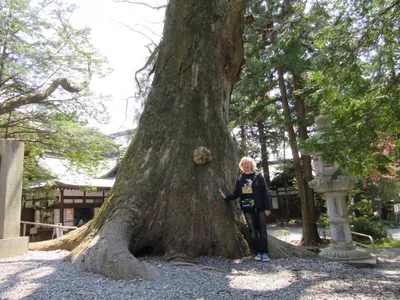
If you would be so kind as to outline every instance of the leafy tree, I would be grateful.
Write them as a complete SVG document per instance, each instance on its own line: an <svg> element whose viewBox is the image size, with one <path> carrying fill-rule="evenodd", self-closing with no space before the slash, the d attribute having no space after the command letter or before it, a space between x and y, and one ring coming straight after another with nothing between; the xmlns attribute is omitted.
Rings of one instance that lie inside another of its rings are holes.
<svg viewBox="0 0 400 300"><path fill-rule="evenodd" d="M331 116L334 126L322 136L323 142L314 141L310 147L321 154L326 164L338 164L348 172L361 178L356 201L357 206L363 198L375 209L379 211L387 205L389 200L397 198L398 173L393 167L398 165L399 155L400 106L398 101L399 95L399 56L397 50L399 46L399 19L400 9L398 1L336 1L331 4L317 0L317 7L326 21L313 35L312 54L312 72L307 73L303 94L320 108L322 113Z"/></svg>
<svg viewBox="0 0 400 300"><path fill-rule="evenodd" d="M391 178L387 175L381 175L374 178L372 177L368 177L364 178L358 182L355 190L353 191L355 204L354 209L357 215L372 217L375 211L379 214L376 216L380 219L387 211L387 209L392 208L394 200L399 199L400 186L399 179L393 176Z"/></svg>
<svg viewBox="0 0 400 300"><path fill-rule="evenodd" d="M313 72L308 74L305 92L311 100L318 104L323 113L332 117L333 129L324 135L325 144L313 145L320 152L327 163L338 163L350 173L362 177L377 173L387 173L392 163L398 160L398 133L400 129L399 80L399 58L398 54L400 26L399 20L400 8L398 1L338 1L328 5L321 0L320 4L329 7L330 13L325 13L328 23L314 34Z"/></svg>
<svg viewBox="0 0 400 300"><path fill-rule="evenodd" d="M302 209L312 206L312 201L306 181L311 179L310 159L303 155L299 157L297 141L307 139L306 126L310 124L307 112L329 114L334 121L332 130L323 135L324 143L317 142L313 143L313 150L321 153L325 162L329 164L338 163L350 173L360 176L389 172L391 164L398 160L399 105L398 70L398 52L399 8L398 1L336 1L332 3L324 1L314 1L306 7L306 1L253 1L251 8L256 17L252 26L254 30L245 36L254 45L253 58L261 63L257 68L266 74L273 73L265 80L269 82L277 81L274 87L279 89L296 171L296 179L302 200ZM314 214L303 211L303 218L309 225L302 228L308 237L317 235L306 233L315 232L312 228L316 223L306 216ZM262 91L263 84L252 84L255 92L259 86Z"/></svg>
<svg viewBox="0 0 400 300"><path fill-rule="evenodd" d="M268 116L275 125L284 125L288 134L295 169L296 179L302 205L303 244L316 244L319 240L316 224L313 192L308 185L308 181L312 180L311 160L309 155L299 155L297 143L298 138L307 139L308 135L307 127L310 123L309 112L315 109L302 94L303 84L302 75L310 70L310 52L309 48L311 27L318 23L318 19L314 19L307 15L304 1L251 1L249 12L253 14L253 22L247 31L246 37L247 41L246 53L247 59L247 65L243 74L244 78L240 83L243 101L251 108L251 103L259 103L264 106L264 110L258 109L257 113L262 115L265 110L268 106L275 106L269 110L277 112ZM269 101L260 102L260 99L268 99ZM238 110L243 114L245 110ZM245 102L249 98L253 100Z"/></svg>
<svg viewBox="0 0 400 300"><path fill-rule="evenodd" d="M60 155L81 166L94 167L105 153L116 150L110 140L96 130L85 127L88 120L93 118L102 122L107 120L104 103L105 97L92 94L88 88L92 76L102 76L106 72L104 59L90 43L90 32L88 28L76 29L71 26L69 19L75 8L74 6L67 6L61 1L51 1L5 0L0 3L0 137L6 139L16 139L24 142L30 159L25 162L28 180L49 175L39 171L35 158L42 153L47 151Z"/></svg>
<svg viewBox="0 0 400 300"><path fill-rule="evenodd" d="M231 121L230 125L234 132L238 132L237 138L240 142L242 151L247 155L250 155L261 162L267 183L270 181L268 161L270 153L276 153L278 146L284 138L284 120L282 119L280 110L275 104L277 100L275 97L270 97L269 93L273 86L264 72L269 69L264 66L265 62L260 59L253 57L253 52L254 44L248 41L245 45L245 51L246 63L243 68L241 75L241 79L235 87L230 105Z"/></svg>

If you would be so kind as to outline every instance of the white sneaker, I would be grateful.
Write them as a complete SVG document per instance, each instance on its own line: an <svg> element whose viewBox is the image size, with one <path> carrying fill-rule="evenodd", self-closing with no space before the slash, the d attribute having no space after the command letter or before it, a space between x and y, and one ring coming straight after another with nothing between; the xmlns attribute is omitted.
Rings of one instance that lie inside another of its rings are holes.
<svg viewBox="0 0 400 300"><path fill-rule="evenodd" d="M262 260L261 253L257 252L259 253L256 253L256 257L255 255L254 260L259 261L261 261Z"/></svg>
<svg viewBox="0 0 400 300"><path fill-rule="evenodd" d="M263 262L267 262L271 260L270 259L267 253L263 253L262 256L262 260Z"/></svg>

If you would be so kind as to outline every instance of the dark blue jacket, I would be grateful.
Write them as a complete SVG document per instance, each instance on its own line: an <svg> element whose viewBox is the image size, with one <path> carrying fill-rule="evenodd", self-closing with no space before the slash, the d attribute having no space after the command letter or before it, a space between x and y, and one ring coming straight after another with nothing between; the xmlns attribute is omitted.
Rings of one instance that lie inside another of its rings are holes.
<svg viewBox="0 0 400 300"><path fill-rule="evenodd" d="M256 172L255 177L252 183L252 189L254 197L255 203L255 207L258 211L267 210L271 210L270 202L269 197L267 186L264 178L261 173ZM226 195L226 200L233 200L240 197L242 201L246 197L242 195L242 187L245 182L245 176L240 175L237 179L234 192L231 194Z"/></svg>

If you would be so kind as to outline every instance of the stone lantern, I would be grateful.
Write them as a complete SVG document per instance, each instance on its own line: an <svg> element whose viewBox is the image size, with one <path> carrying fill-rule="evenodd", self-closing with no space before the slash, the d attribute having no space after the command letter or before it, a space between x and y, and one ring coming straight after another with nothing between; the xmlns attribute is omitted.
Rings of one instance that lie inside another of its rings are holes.
<svg viewBox="0 0 400 300"><path fill-rule="evenodd" d="M346 198L349 190L351 190L356 182L356 178L348 175L331 176L335 173L339 166L335 165L325 165L317 153L313 154L313 163L315 170L316 176L309 184L314 191L320 193L324 193L327 203L327 211L332 241L332 246L324 249L320 252L320 256L330 259L342 261L350 261L367 260L372 258L371 254L360 249L356 249L355 243L353 242L349 224L350 220L347 209ZM315 138L318 138L329 129L331 121L329 117L325 116L318 116L315 120L317 127L317 134Z"/></svg>

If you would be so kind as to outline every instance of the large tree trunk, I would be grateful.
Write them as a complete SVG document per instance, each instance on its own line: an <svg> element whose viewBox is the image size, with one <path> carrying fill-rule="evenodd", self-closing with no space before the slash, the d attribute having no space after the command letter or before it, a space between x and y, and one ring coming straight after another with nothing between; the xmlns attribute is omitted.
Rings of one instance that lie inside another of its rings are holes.
<svg viewBox="0 0 400 300"><path fill-rule="evenodd" d="M124 157L114 185L107 200L94 220L78 233L63 237L64 241L80 239L81 243L70 254L71 261L82 264L86 270L116 279L155 278L156 272L143 266L133 255L148 254L164 255L168 257L183 256L217 255L228 257L242 257L250 252L244 236L247 231L234 203L224 201L219 197L218 187L231 192L237 172L237 147L228 130L228 108L233 85L237 80L243 57L242 41L245 0L171 0L167 8L164 35L157 59L153 84L134 139ZM280 242L272 242L271 247L271 256L307 256L311 254L283 246ZM44 249L45 244L32 245L31 249ZM286 254L280 249L290 249Z"/></svg>
<svg viewBox="0 0 400 300"><path fill-rule="evenodd" d="M114 186L108 200L93 223L93 229L99 230L86 250L77 259L84 258L85 269L116 278L128 278L129 274L152 278L153 274L145 271L131 254L141 253L196 256L203 255L219 255L229 257L241 257L249 250L241 232L241 224L230 204L219 199L218 188L230 190L237 172L237 148L228 130L228 109L232 88L238 77L243 58L242 32L244 28L243 15L245 0L217 1L171 0L167 8L165 29L156 64L154 82L135 136L123 160ZM201 146L200 150L194 159L194 151Z"/></svg>

